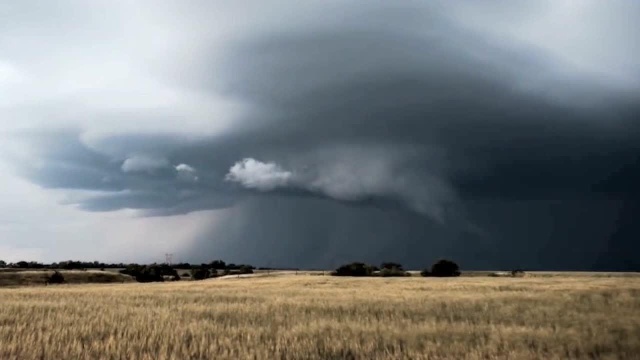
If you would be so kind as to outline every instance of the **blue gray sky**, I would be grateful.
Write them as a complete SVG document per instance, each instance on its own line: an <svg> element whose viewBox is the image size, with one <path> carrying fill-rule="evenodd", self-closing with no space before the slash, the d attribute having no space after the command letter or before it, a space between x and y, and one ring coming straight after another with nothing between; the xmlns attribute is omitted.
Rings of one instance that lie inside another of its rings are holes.
<svg viewBox="0 0 640 360"><path fill-rule="evenodd" d="M0 1L0 259L50 261L74 259L126 262L162 262L165 253L174 253L174 260L198 262L219 258L265 266L330 267L345 261L399 261L417 269L441 257L452 257L465 268L638 269L640 197L640 3L632 1L430 1L378 2L362 1L57 1Z"/></svg>

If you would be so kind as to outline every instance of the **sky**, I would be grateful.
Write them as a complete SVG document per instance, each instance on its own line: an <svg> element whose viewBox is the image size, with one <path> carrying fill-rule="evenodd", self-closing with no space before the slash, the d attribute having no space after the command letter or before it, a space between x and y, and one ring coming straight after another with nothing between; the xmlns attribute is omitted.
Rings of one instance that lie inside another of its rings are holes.
<svg viewBox="0 0 640 360"><path fill-rule="evenodd" d="M640 83L640 2L623 0L483 1L225 1L0 1L0 259L51 262L71 259L114 262L160 262L171 252L175 261L202 262L218 259L261 266L328 268L350 261L396 261L412 268L423 268L440 258L452 258L464 269L640 270Z"/></svg>

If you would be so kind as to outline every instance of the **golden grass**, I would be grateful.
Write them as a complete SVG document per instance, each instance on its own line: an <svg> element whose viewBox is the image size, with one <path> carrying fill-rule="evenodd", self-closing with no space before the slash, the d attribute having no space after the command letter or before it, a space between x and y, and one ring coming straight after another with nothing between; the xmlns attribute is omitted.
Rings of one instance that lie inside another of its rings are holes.
<svg viewBox="0 0 640 360"><path fill-rule="evenodd" d="M513 278L342 278L302 275L220 279L195 282L141 284L77 285L0 289L0 359L364 359L590 359L631 359L640 357L640 278L589 277Z"/></svg>

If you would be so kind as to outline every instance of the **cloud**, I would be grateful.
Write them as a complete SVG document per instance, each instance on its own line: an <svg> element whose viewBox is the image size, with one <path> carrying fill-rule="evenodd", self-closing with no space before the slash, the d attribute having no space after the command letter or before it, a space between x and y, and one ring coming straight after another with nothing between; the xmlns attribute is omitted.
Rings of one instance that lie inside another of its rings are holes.
<svg viewBox="0 0 640 360"><path fill-rule="evenodd" d="M249 157L235 163L229 170L225 177L226 181L234 182L238 183L247 188L262 191L270 191L282 187L286 187L292 176L291 172L283 170L280 166L272 162L262 162Z"/></svg>
<svg viewBox="0 0 640 360"><path fill-rule="evenodd" d="M177 172L177 177L181 180L185 181L196 182L199 180L196 169L186 164L183 163L176 166L175 169Z"/></svg>
<svg viewBox="0 0 640 360"><path fill-rule="evenodd" d="M384 201L396 201L413 210L431 217L441 223L445 222L445 214L456 202L455 192L448 183L443 174L439 173L437 161L431 156L429 172L423 169L424 164L416 165L411 162L416 161L415 150L412 156L408 148L402 150L377 146L342 146L289 156L289 162L296 165L291 171L274 162L264 163L252 158L247 158L234 164L226 175L226 180L238 183L246 188L261 191L296 190L347 202ZM430 158L423 155L422 160Z"/></svg>
<svg viewBox="0 0 640 360"><path fill-rule="evenodd" d="M144 155L137 155L128 158L123 162L121 168L123 172L128 173L139 172L143 172L152 173L160 169L166 168L169 166L169 162L166 158Z"/></svg>
<svg viewBox="0 0 640 360"><path fill-rule="evenodd" d="M161 6L141 1L132 12L130 5L104 7L91 3L75 6L71 12L63 5L34 7L26 3L10 8L0 23L0 80L0 155L12 164L12 171L49 192L84 193L71 202L89 218L107 216L122 209L146 216L171 216L208 210L227 219L196 242L183 246L195 256L205 256L201 248L227 241L224 254L265 253L265 249L297 249L296 262L326 264L335 253L347 262L363 247L374 261L389 254L418 263L417 247L434 256L455 254L465 266L482 263L476 253L489 253L486 265L558 264L570 257L578 264L588 264L600 245L622 248L603 263L623 259L637 230L632 220L637 213L640 145L639 70L634 35L640 7L623 1L574 3L566 1L549 1L523 6L499 6L491 2L455 3L448 1L388 3L355 0L342 3L310 0L271 5L259 1L191 5L172 0ZM25 235L15 228L2 237L33 240L47 235ZM7 151L7 141L23 143L13 151ZM470 232L469 222L486 231ZM625 220L614 224L618 208ZM577 247L586 251L580 255L570 252Z"/></svg>

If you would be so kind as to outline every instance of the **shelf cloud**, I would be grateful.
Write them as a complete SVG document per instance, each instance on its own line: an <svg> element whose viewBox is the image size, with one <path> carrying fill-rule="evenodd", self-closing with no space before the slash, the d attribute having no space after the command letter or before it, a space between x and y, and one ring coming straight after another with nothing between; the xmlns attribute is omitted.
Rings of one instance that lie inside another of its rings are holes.
<svg viewBox="0 0 640 360"><path fill-rule="evenodd" d="M271 4L255 1L227 3L167 1L163 3L109 4L104 3L12 4L0 13L0 165L6 175L2 196L13 204L0 212L0 228L12 242L0 246L20 253L21 242L39 250L54 247L46 234L70 235L74 216L62 218L27 217L41 232L28 234L14 222L19 209L28 215L35 206L25 199L36 191L48 205L108 223L111 216L134 219L149 235L131 234L131 241L150 248L159 215L191 224L188 240L180 235L170 249L192 262L221 257L255 263L268 261L284 266L332 266L336 260L400 261L415 267L441 256L453 256L465 267L519 267L601 269L638 269L638 260L631 257L640 228L632 219L639 214L640 145L640 54L634 34L640 33L640 4L624 1L545 1L513 4L451 1L383 3L356 0L345 2L312 1ZM90 256L95 247L88 236L72 245ZM123 244L105 240L116 254ZM73 197L73 202L61 204L59 198Z"/></svg>

